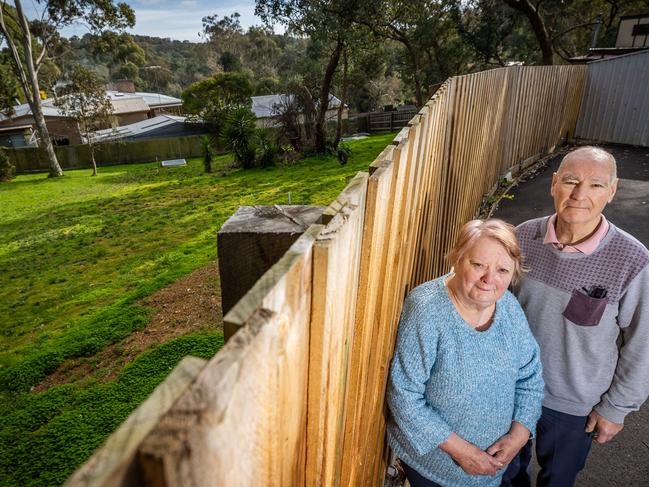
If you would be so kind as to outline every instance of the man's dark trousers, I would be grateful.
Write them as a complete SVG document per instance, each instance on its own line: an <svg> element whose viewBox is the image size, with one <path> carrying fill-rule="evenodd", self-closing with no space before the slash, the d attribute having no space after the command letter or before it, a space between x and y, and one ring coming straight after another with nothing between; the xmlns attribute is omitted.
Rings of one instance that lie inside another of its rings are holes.
<svg viewBox="0 0 649 487"><path fill-rule="evenodd" d="M583 468L592 443L591 436L584 431L588 416L574 416L556 411L543 407L541 417L537 425L536 440L536 449L537 459L541 468L537 480L537 487L572 487L578 474ZM519 456L511 462L503 478L501 486L514 487L527 487L531 486L530 469L532 446L531 440L523 448Z"/></svg>

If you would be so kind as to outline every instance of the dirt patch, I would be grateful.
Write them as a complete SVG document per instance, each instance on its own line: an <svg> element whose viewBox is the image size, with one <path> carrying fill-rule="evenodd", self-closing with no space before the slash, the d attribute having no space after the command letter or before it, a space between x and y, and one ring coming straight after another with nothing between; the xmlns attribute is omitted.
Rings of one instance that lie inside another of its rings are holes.
<svg viewBox="0 0 649 487"><path fill-rule="evenodd" d="M144 329L135 332L121 341L108 347L92 357L84 357L67 360L55 371L31 390L41 392L53 386L93 377L105 382L115 379L123 368L143 351L154 345L159 344L180 336L207 329L214 330L222 330L221 303L218 266L215 262L197 270L145 299L140 303L155 310Z"/></svg>

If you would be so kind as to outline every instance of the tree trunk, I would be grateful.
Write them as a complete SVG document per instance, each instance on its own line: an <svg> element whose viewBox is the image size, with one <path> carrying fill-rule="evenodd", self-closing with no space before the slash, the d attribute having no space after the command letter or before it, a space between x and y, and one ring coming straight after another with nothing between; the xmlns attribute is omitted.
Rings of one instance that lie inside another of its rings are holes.
<svg viewBox="0 0 649 487"><path fill-rule="evenodd" d="M97 167L95 157L95 146L92 142L89 145L90 154L91 156L92 172L91 176L96 176L97 174Z"/></svg>
<svg viewBox="0 0 649 487"><path fill-rule="evenodd" d="M532 5L529 0L503 0L506 4L524 14L529 20L540 47L542 54L542 64L547 65L553 65L553 47L551 39L549 35L542 17L541 16L539 10Z"/></svg>
<svg viewBox="0 0 649 487"><path fill-rule="evenodd" d="M405 46L410 58L413 72L413 79L415 86L415 94L417 106L420 107L424 105L422 83L420 77L420 72L419 61L416 49L405 35L398 34L394 39L399 41Z"/></svg>
<svg viewBox="0 0 649 487"><path fill-rule="evenodd" d="M294 144L294 148L298 151L302 151L304 146L313 147L313 137L315 121L314 113L316 112L315 102L311 93L306 86L301 85L296 88L295 96L296 94L299 99L298 105L301 109L303 113L303 123L301 124L299 120L299 109L296 118L296 132L298 139L299 147ZM301 125L304 130L304 137L302 140L301 132Z"/></svg>
<svg viewBox="0 0 649 487"><path fill-rule="evenodd" d="M322 85L319 104L316 116L315 126L314 149L318 152L324 152L326 147L325 119L327 110L329 105L329 94L334 74L339 62L341 52L343 48L343 41L339 38L329 60L325 73Z"/></svg>
<svg viewBox="0 0 649 487"><path fill-rule="evenodd" d="M45 121L40 100L40 96L36 96L34 102L29 99L29 104L31 108L35 121L40 140L39 145L45 149L48 158L49 168L49 177L55 177L62 176L63 172L59 164Z"/></svg>
<svg viewBox="0 0 649 487"><path fill-rule="evenodd" d="M347 80L348 69L347 52L347 48L343 52L343 73L342 86L340 100L340 105L338 110L337 121L336 139L335 140L334 146L337 147L340 141L342 134L342 115L344 111L345 103L347 98L348 78Z"/></svg>
<svg viewBox="0 0 649 487"><path fill-rule="evenodd" d="M24 51L24 57L26 68L26 73L21 72L19 78L23 91L31 109L36 125L40 140L39 145L46 150L49 163L49 176L54 177L61 176L63 172L58 162L44 117L40 97L40 91L36 67L34 63L31 34L27 20L24 14L20 0L15 0L15 5L19 20L21 31L21 41ZM9 36L9 32L5 32L5 36L15 62L17 69L21 71L21 60L13 40Z"/></svg>

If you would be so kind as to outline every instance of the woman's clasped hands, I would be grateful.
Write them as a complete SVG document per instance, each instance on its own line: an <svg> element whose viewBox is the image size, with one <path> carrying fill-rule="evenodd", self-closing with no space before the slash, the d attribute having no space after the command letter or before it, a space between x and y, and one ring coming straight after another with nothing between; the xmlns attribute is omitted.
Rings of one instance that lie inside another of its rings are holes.
<svg viewBox="0 0 649 487"><path fill-rule="evenodd" d="M454 433L439 447L444 451L469 475L495 476L500 469L505 468L518 453L522 447L529 439L529 431L519 423L513 421L511 430L501 437L484 451L475 445L465 440L458 435Z"/></svg>

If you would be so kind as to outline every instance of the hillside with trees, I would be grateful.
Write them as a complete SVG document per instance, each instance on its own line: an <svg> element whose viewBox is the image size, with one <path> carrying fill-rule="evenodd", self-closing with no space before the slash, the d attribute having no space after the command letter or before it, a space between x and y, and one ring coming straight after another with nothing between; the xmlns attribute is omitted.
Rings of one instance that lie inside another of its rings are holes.
<svg viewBox="0 0 649 487"><path fill-rule="evenodd" d="M222 17L214 15L203 18L202 42L181 41L109 31L67 39L57 36L51 40L49 64L40 75L43 89L50 92L56 81L65 78L77 63L92 69L104 80L131 78L139 91L157 91L179 97L191 84L221 72L247 71L255 81L254 94L280 93L290 83L300 82L314 94L322 91L324 81L340 99L346 71L346 102L357 111L373 110L385 105L406 102L423 103L431 87L451 76L514 63L535 64L564 63L568 58L585 53L590 45L593 31L600 21L598 46L613 45L620 16L644 11L646 4L638 0L606 0L563 2L554 0L476 0L407 1L400 0L356 1L351 9L347 2L330 2L324 7L318 2L296 2L292 0L257 0L257 14L265 21L283 24L287 33L279 35L263 25L242 29L238 13ZM6 47L0 59L0 76L4 78L9 61ZM12 83L3 83L0 99L10 90ZM332 71L325 77L328 65Z"/></svg>
<svg viewBox="0 0 649 487"><path fill-rule="evenodd" d="M131 9L112 4L101 22L93 16L91 8L86 11L52 6L55 16L49 21L21 22L16 10L3 2L3 39L7 40L20 31L24 42L31 37L39 90L52 97L55 87L66 83L78 65L94 71L99 80L131 79L139 91L160 92L178 97L217 76L230 72L250 81L241 96L291 93L302 100L303 110L313 111L312 146L321 153L327 142L324 128L324 114L330 92L343 101L353 113L378 110L387 105L414 104L420 107L439 84L448 77L511 64L564 64L573 56L586 54L593 41L600 46L613 46L620 16L643 12L647 4L642 0L576 0L568 3L560 0L378 0L332 1L256 0L256 12L261 24L243 30L238 12L228 16L210 15L202 18L201 43L127 34L123 29L137 22ZM0 80L0 109L9 114L14 99L35 101L32 88L26 90L15 60L25 56L6 42L0 42ZM92 31L82 37L62 38L56 28L74 21L73 17L89 24ZM268 26L280 24L286 33L277 34Z"/></svg>

